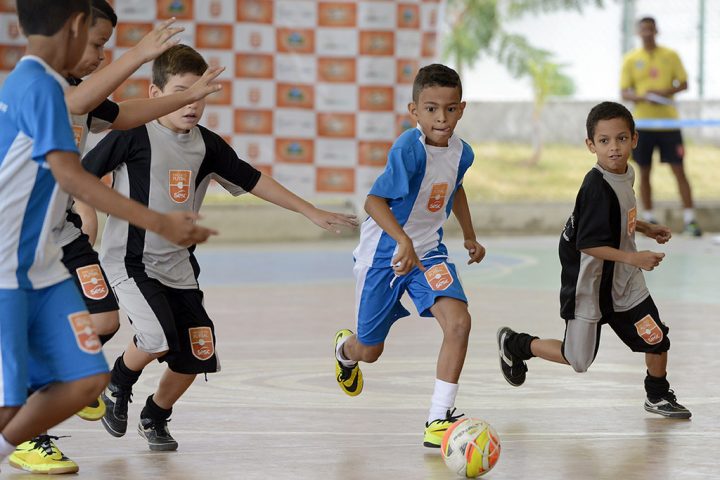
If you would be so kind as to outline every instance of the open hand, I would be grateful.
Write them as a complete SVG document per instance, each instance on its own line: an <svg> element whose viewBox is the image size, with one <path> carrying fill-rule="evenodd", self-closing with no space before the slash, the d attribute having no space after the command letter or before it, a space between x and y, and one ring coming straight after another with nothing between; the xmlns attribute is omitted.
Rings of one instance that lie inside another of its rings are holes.
<svg viewBox="0 0 720 480"><path fill-rule="evenodd" d="M191 103L198 101L213 93L214 93L222 89L222 85L214 81L225 69L225 67L213 67L207 69L200 79L193 84L187 91L187 92L190 97Z"/></svg>
<svg viewBox="0 0 720 480"><path fill-rule="evenodd" d="M356 216L351 214L344 214L331 212L316 208L312 212L308 214L308 218L314 223L324 229L337 234L341 234L340 226L351 228L354 228L358 226L358 221Z"/></svg>
<svg viewBox="0 0 720 480"><path fill-rule="evenodd" d="M147 34L133 47L141 56L143 63L153 60L173 46L179 43L180 39L175 36L184 30L184 27L174 27L170 26L177 20L174 17L160 23L151 31Z"/></svg>

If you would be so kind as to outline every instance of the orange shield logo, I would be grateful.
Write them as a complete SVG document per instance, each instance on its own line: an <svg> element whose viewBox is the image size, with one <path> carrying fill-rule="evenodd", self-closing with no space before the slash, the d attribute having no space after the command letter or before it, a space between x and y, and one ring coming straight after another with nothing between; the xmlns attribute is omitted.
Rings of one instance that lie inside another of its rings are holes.
<svg viewBox="0 0 720 480"><path fill-rule="evenodd" d="M81 284L84 295L88 298L94 300L100 300L105 298L108 293L108 288L99 265L95 264L76 269L76 274Z"/></svg>
<svg viewBox="0 0 720 480"><path fill-rule="evenodd" d="M638 334L648 345L655 345L659 343L663 340L663 332L652 317L651 315L647 315L639 321L635 323L635 326Z"/></svg>
<svg viewBox="0 0 720 480"><path fill-rule="evenodd" d="M636 229L637 215L637 209L638 208L634 207L628 211L627 216L627 224L628 236L633 235Z"/></svg>
<svg viewBox="0 0 720 480"><path fill-rule="evenodd" d="M171 199L176 203L184 203L188 200L190 192L191 170L169 170L169 191Z"/></svg>
<svg viewBox="0 0 720 480"><path fill-rule="evenodd" d="M440 291L445 290L452 284L454 280L445 262L434 266L426 270L424 274L428 283L433 290Z"/></svg>
<svg viewBox="0 0 720 480"><path fill-rule="evenodd" d="M83 134L83 128L81 125L73 124L72 127L75 143L78 148L80 148Z"/></svg>
<svg viewBox="0 0 720 480"><path fill-rule="evenodd" d="M94 330L90 315L87 311L70 314L68 318L79 348L83 351L90 354L95 354L101 352L101 342Z"/></svg>
<svg viewBox="0 0 720 480"><path fill-rule="evenodd" d="M439 184L433 184L431 192L428 200L427 207L430 212L436 212L440 210L445 204L445 200L448 188L448 183L441 183Z"/></svg>
<svg viewBox="0 0 720 480"><path fill-rule="evenodd" d="M200 360L205 361L212 357L214 353L214 345L211 327L196 327L194 328L189 328L188 330L190 338L190 342L193 355Z"/></svg>

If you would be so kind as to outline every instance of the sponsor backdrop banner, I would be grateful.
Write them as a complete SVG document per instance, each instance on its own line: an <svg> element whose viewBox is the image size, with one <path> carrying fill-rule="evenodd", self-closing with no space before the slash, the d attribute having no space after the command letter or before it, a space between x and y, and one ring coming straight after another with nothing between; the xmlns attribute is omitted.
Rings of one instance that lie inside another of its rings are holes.
<svg viewBox="0 0 720 480"><path fill-rule="evenodd" d="M276 0L111 0L120 21L107 47L108 59L117 58L152 29L155 22L175 16L185 29L180 41L197 48L210 64L227 67L221 78L224 90L210 98L201 124L222 135L236 149L238 155L301 195L316 196L364 195L384 165L388 148L403 130L412 127L406 107L411 98L411 84L418 67L436 60L438 20L442 9L442 0L358 1ZM25 42L18 29L13 0L0 0L0 82L22 55ZM151 74L147 63L113 94L116 101L147 96Z"/></svg>

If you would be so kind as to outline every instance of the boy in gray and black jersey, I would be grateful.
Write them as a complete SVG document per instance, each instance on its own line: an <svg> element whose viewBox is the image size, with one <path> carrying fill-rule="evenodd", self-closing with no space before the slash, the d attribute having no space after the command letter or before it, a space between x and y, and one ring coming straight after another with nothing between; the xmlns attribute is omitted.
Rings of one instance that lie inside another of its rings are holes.
<svg viewBox="0 0 720 480"><path fill-rule="evenodd" d="M193 248L181 248L144 229L138 228L118 218L109 215L104 232L101 251L101 263L107 274L120 306L131 321L135 336L113 366L110 384L102 396L107 409L102 421L107 431L115 437L124 436L127 428L127 412L132 390L144 367L156 359L168 364L155 393L149 396L141 413L138 432L146 439L151 450L175 450L179 445L167 430L167 423L175 403L191 385L197 374L219 371L214 324L203 306L203 294L198 285L199 266L193 254ZM320 210L289 191L239 158L234 151L220 136L198 125L206 103L201 99L146 125L129 130L112 132L82 159L85 168L100 177L113 172L113 188L144 204L163 212L198 212L210 181L216 180L233 195L248 192L287 209L301 213L318 226L338 233L338 226L357 226L355 217ZM199 53L186 45L176 45L158 57L153 64L153 83L150 88L150 97L157 98L186 90L207 70L207 64Z"/></svg>
<svg viewBox="0 0 720 480"><path fill-rule="evenodd" d="M527 368L525 361L535 356L551 361L571 365L576 372L585 372L593 362L598 349L602 325L607 323L624 343L634 351L644 352L647 367L645 411L673 418L691 418L690 411L678 403L665 375L670 342L667 336L669 329L661 320L645 283L642 270L653 270L662 260L665 254L648 251L636 251L635 236L636 230L662 244L671 238L670 228L638 220L635 195L633 189L634 171L627 161L638 139L632 115L623 105L605 101L592 109L587 120L587 148L597 156L597 163L586 176L577 196L573 212L566 224L560 240L559 253L562 267L560 296L562 317L566 323L564 340L543 339L502 327L497 335L502 373L511 386L524 384Z"/></svg>

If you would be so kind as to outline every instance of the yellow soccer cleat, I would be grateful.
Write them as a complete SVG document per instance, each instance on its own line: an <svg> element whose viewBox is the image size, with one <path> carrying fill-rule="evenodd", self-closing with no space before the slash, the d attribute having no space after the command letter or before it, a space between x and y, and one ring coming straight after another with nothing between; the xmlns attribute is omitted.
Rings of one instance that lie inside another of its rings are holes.
<svg viewBox="0 0 720 480"><path fill-rule="evenodd" d="M105 414L106 410L105 404L99 396L93 403L85 407L75 414L84 420L91 421L97 421L102 419Z"/></svg>
<svg viewBox="0 0 720 480"><path fill-rule="evenodd" d="M465 415L463 414L455 415L455 407L452 411L448 410L444 419L437 419L425 424L424 441L423 446L431 448L440 448L443 436L449 427L459 419Z"/></svg>
<svg viewBox="0 0 720 480"><path fill-rule="evenodd" d="M19 445L9 458L9 464L13 467L29 472L37 474L64 474L77 473L79 469L78 465L72 460L66 457L53 442L53 439L57 440L59 437L44 434L36 437Z"/></svg>
<svg viewBox="0 0 720 480"><path fill-rule="evenodd" d="M341 389L349 396L357 396L362 392L363 386L363 378L362 373L357 363L352 367L345 367L337 358L336 353L338 343L344 338L353 335L353 332L347 329L342 329L337 332L335 336L335 348L334 352L336 361L336 379Z"/></svg>

